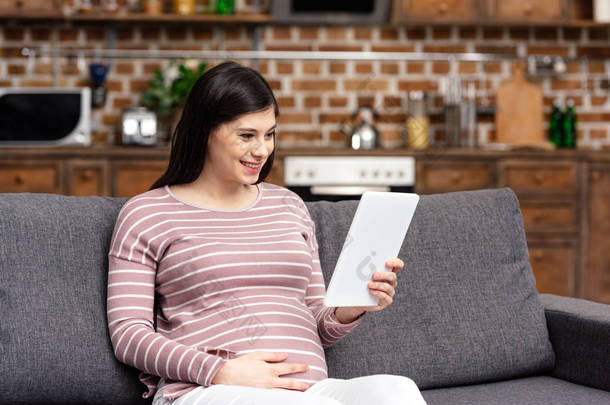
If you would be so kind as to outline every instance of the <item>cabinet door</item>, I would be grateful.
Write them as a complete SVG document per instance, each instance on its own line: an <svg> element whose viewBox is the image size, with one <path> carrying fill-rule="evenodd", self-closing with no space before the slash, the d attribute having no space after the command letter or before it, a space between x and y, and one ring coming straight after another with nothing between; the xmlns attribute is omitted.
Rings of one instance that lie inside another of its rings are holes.
<svg viewBox="0 0 610 405"><path fill-rule="evenodd" d="M530 257L530 261L536 282L536 287L539 293L548 293L574 297L576 296L575 282L576 278L576 252L577 248L575 240L560 240L556 241L540 240L528 240L528 245Z"/></svg>
<svg viewBox="0 0 610 405"><path fill-rule="evenodd" d="M565 0L528 0L516 1L496 0L495 5L495 18L503 20L525 20L558 20L563 19L567 15L566 10L566 4Z"/></svg>
<svg viewBox="0 0 610 405"><path fill-rule="evenodd" d="M394 18L395 23L420 20L436 20L440 19L453 20L477 19L480 15L481 7L484 1L480 0L398 0L395 5Z"/></svg>
<svg viewBox="0 0 610 405"><path fill-rule="evenodd" d="M35 161L29 162L5 160L0 163L0 193L21 193L25 192L38 193L50 193L61 194L65 192L63 185L63 168L60 161Z"/></svg>
<svg viewBox="0 0 610 405"><path fill-rule="evenodd" d="M148 191L153 184L165 171L167 166L167 162L155 161L135 161L131 162L115 162L112 164L111 175L113 183L112 186L112 194L116 197L132 197L138 194Z"/></svg>
<svg viewBox="0 0 610 405"><path fill-rule="evenodd" d="M481 189L493 187L493 173L491 164L486 162L478 162L454 161L442 159L442 160L418 161L416 171L416 192L421 194L449 192L467 190Z"/></svg>
<svg viewBox="0 0 610 405"><path fill-rule="evenodd" d="M110 189L108 183L109 172L107 162L103 161L95 161L76 160L67 162L68 168L68 177L67 194L75 196L110 196Z"/></svg>
<svg viewBox="0 0 610 405"><path fill-rule="evenodd" d="M610 164L594 164L589 171L589 180L588 240L587 270L583 278L583 290L584 298L610 304Z"/></svg>
<svg viewBox="0 0 610 405"><path fill-rule="evenodd" d="M572 161L560 162L543 162L528 160L521 161L517 160L507 160L500 163L499 170L499 185L502 187L509 187L514 190L517 195L555 195L567 197L575 197L578 191L577 182L578 172L576 163Z"/></svg>

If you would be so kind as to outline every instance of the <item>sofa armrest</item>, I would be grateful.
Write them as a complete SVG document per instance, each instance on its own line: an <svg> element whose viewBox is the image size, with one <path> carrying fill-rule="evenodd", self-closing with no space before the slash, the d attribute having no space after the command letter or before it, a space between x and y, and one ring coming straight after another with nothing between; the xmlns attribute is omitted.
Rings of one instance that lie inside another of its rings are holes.
<svg viewBox="0 0 610 405"><path fill-rule="evenodd" d="M610 305L603 304L585 300L565 297L549 294L541 294L540 298L544 307L550 339L556 355L555 366L551 374L558 378L588 386L610 391Z"/></svg>

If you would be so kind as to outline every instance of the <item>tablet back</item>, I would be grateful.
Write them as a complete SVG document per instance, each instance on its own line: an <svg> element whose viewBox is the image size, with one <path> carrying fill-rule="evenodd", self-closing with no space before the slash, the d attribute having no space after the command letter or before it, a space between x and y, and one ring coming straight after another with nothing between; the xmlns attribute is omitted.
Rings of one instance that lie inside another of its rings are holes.
<svg viewBox="0 0 610 405"><path fill-rule="evenodd" d="M365 191L361 198L339 257L324 299L324 306L374 306L378 304L378 298L370 293L367 285L375 271L391 271L384 265L388 259L397 257L419 200L419 195L410 193Z"/></svg>

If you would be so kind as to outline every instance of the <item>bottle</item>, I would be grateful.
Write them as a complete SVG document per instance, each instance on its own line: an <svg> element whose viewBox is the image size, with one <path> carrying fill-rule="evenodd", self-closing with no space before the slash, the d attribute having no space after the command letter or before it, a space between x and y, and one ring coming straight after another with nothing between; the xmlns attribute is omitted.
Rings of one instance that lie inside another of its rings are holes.
<svg viewBox="0 0 610 405"><path fill-rule="evenodd" d="M550 115L549 128L549 139L552 144L557 148L562 147L563 129L563 114L561 110L559 99L555 99L553 103L552 110Z"/></svg>
<svg viewBox="0 0 610 405"><path fill-rule="evenodd" d="M563 120L563 128L562 147L574 149L576 146L576 115L574 107L574 102L572 99L568 99L566 103L567 105Z"/></svg>
<svg viewBox="0 0 610 405"><path fill-rule="evenodd" d="M234 0L216 0L216 10L217 14L221 14L225 15L234 14L235 9Z"/></svg>
<svg viewBox="0 0 610 405"><path fill-rule="evenodd" d="M408 97L408 111L409 115L406 123L407 129L407 147L415 149L426 149L429 145L429 120L426 109L426 96L424 92L419 90L409 92Z"/></svg>

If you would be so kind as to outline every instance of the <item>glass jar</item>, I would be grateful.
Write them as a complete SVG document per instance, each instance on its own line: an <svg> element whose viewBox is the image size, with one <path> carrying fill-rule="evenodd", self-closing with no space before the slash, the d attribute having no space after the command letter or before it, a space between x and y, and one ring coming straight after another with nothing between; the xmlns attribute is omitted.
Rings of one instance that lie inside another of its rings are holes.
<svg viewBox="0 0 610 405"><path fill-rule="evenodd" d="M142 9L144 13L151 15L158 15L162 13L162 7L163 3L162 0L142 0Z"/></svg>
<svg viewBox="0 0 610 405"><path fill-rule="evenodd" d="M427 112L426 100L427 100L426 94L422 91L411 91L408 95L408 116L406 125L407 129L407 136L406 143L407 147L415 149L426 149L429 145L429 118Z"/></svg>
<svg viewBox="0 0 610 405"><path fill-rule="evenodd" d="M195 1L193 0L174 0L174 13L182 15L190 15L194 13L195 9Z"/></svg>

